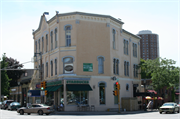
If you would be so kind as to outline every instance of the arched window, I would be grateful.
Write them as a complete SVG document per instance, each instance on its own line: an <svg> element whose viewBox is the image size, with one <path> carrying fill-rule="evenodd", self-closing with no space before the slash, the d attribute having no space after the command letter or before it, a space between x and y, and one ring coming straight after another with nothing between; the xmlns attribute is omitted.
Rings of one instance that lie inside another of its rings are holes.
<svg viewBox="0 0 180 119"><path fill-rule="evenodd" d="M48 62L46 62L46 77L48 77Z"/></svg>
<svg viewBox="0 0 180 119"><path fill-rule="evenodd" d="M105 96L105 83L99 83L99 94L100 100L99 98L100 104L105 104L106 103Z"/></svg>
<svg viewBox="0 0 180 119"><path fill-rule="evenodd" d="M46 52L48 52L48 34L46 34Z"/></svg>
<svg viewBox="0 0 180 119"><path fill-rule="evenodd" d="M53 50L53 31L51 31L51 50Z"/></svg>
<svg viewBox="0 0 180 119"><path fill-rule="evenodd" d="M65 57L63 60L64 67L63 70L64 68L64 73L66 74L70 74L73 73L73 58L71 57Z"/></svg>
<svg viewBox="0 0 180 119"><path fill-rule="evenodd" d="M66 46L69 46L67 47L71 46L71 26L66 26L65 29L66 42Z"/></svg>
<svg viewBox="0 0 180 119"><path fill-rule="evenodd" d="M98 72L99 74L103 74L104 72L104 57L98 57Z"/></svg>
<svg viewBox="0 0 180 119"><path fill-rule="evenodd" d="M55 29L55 48L57 48L57 29Z"/></svg>

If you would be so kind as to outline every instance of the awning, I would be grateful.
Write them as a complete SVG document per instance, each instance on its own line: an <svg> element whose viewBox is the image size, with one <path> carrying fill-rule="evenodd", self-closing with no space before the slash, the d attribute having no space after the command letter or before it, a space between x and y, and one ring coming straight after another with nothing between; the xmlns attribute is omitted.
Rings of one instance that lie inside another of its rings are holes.
<svg viewBox="0 0 180 119"><path fill-rule="evenodd" d="M28 93L28 97L40 97L41 95L40 94L40 90L29 90Z"/></svg>
<svg viewBox="0 0 180 119"><path fill-rule="evenodd" d="M68 84L66 85L68 90L69 91L91 91L92 89L89 84Z"/></svg>
<svg viewBox="0 0 180 119"><path fill-rule="evenodd" d="M152 92L152 93L156 94L158 93L154 90L148 90L148 92Z"/></svg>
<svg viewBox="0 0 180 119"><path fill-rule="evenodd" d="M62 85L58 85L56 86L51 86L46 88L45 90L50 91L57 91L57 88L58 90L61 86L62 88Z"/></svg>

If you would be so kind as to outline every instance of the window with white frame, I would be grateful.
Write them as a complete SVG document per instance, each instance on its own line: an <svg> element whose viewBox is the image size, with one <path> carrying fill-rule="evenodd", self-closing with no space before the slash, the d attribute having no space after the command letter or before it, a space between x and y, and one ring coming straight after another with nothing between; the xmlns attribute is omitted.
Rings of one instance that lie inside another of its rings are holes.
<svg viewBox="0 0 180 119"><path fill-rule="evenodd" d="M133 66L133 71L134 77L138 77L138 66L139 65L135 64Z"/></svg>
<svg viewBox="0 0 180 119"><path fill-rule="evenodd" d="M39 53L40 51L40 39L38 40L39 44Z"/></svg>
<svg viewBox="0 0 180 119"><path fill-rule="evenodd" d="M116 45L115 36L115 29L113 29L112 33L113 31L113 49L116 49Z"/></svg>
<svg viewBox="0 0 180 119"><path fill-rule="evenodd" d="M55 59L55 75L57 75L57 59Z"/></svg>
<svg viewBox="0 0 180 119"><path fill-rule="evenodd" d="M55 29L55 48L57 48L57 29Z"/></svg>
<svg viewBox="0 0 180 119"><path fill-rule="evenodd" d="M124 38L124 54L128 55L128 40L125 40Z"/></svg>
<svg viewBox="0 0 180 119"><path fill-rule="evenodd" d="M66 45L67 47L71 46L71 26L66 26L65 31L66 41Z"/></svg>
<svg viewBox="0 0 180 119"><path fill-rule="evenodd" d="M129 62L128 61L124 61L124 74L125 76L129 76Z"/></svg>
<svg viewBox="0 0 180 119"><path fill-rule="evenodd" d="M113 62L113 73L117 75L119 75L119 59L115 59L114 57Z"/></svg>
<svg viewBox="0 0 180 119"><path fill-rule="evenodd" d="M44 53L44 37L42 37L42 53Z"/></svg>
<svg viewBox="0 0 180 119"><path fill-rule="evenodd" d="M53 60L51 60L51 76L53 76Z"/></svg>
<svg viewBox="0 0 180 119"><path fill-rule="evenodd" d="M133 56L136 57L137 57L137 44L135 43L133 43Z"/></svg>
<svg viewBox="0 0 180 119"><path fill-rule="evenodd" d="M104 72L104 57L98 57L98 72L99 74L103 74Z"/></svg>
<svg viewBox="0 0 180 119"><path fill-rule="evenodd" d="M46 52L48 52L48 34L46 34Z"/></svg>
<svg viewBox="0 0 180 119"><path fill-rule="evenodd" d="M51 50L53 50L53 31L51 31Z"/></svg>
<svg viewBox="0 0 180 119"><path fill-rule="evenodd" d="M48 62L46 62L46 77L48 77Z"/></svg>

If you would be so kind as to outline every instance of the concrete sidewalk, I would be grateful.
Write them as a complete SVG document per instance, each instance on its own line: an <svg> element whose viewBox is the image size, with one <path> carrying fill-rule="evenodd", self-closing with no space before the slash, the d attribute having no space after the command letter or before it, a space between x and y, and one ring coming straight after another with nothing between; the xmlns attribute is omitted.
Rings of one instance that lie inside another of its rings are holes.
<svg viewBox="0 0 180 119"><path fill-rule="evenodd" d="M75 112L77 111L67 112L66 112L60 111L62 112L56 111L50 114L53 115L115 115L130 114L135 114L144 113L157 112L157 110L151 110L143 111L145 110L140 110L138 111L123 111L119 113L117 112L109 112L105 111L107 112L102 112L88 111L78 112L80 111Z"/></svg>

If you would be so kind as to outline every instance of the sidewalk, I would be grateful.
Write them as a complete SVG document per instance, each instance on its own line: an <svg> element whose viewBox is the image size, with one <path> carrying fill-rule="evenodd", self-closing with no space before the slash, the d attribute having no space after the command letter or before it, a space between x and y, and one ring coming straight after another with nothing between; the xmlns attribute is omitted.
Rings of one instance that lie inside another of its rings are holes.
<svg viewBox="0 0 180 119"><path fill-rule="evenodd" d="M122 111L121 113L115 112L106 112L108 111L104 112L96 112L92 111L88 112L89 111L77 112L79 111L75 112L77 111L72 112L74 111L70 112L65 112L61 111L63 112L56 111L50 114L53 115L114 115L129 114L134 114L145 113L156 112L159 110L153 109L155 110L151 110L143 111L145 110L131 111Z"/></svg>

